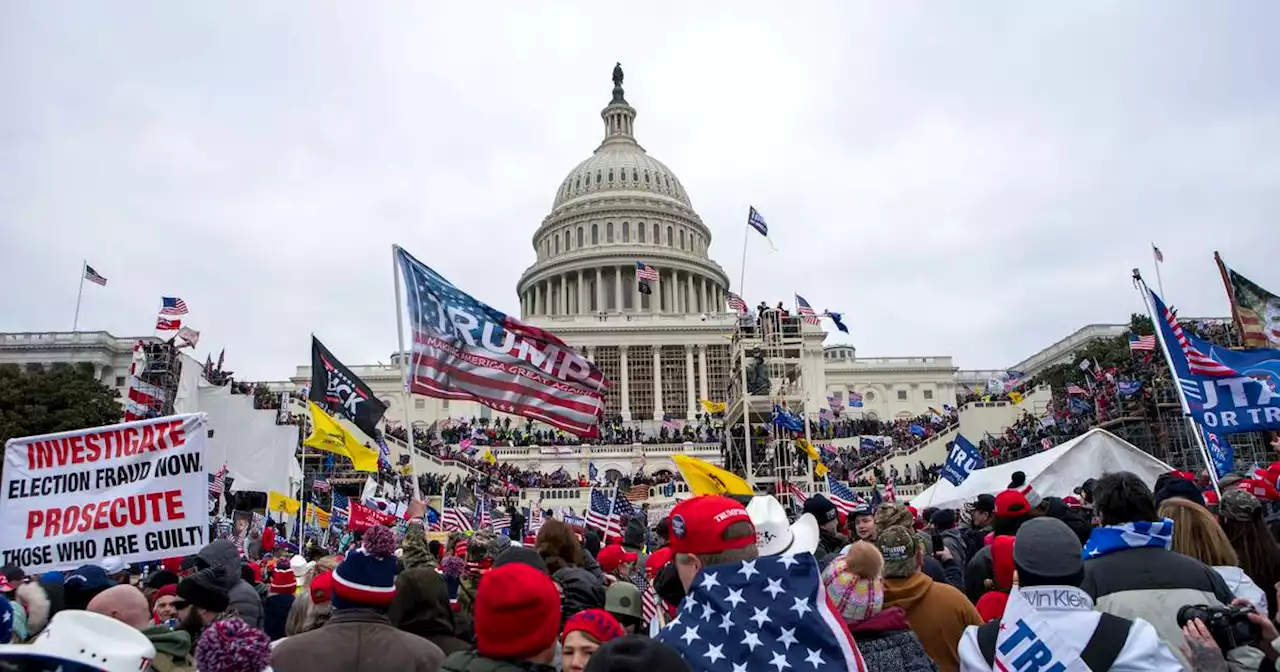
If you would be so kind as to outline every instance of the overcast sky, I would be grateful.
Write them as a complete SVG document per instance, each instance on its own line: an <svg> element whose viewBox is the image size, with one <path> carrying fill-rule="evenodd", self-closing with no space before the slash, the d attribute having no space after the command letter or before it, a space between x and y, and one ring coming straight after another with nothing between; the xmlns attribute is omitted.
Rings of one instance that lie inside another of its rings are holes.
<svg viewBox="0 0 1280 672"><path fill-rule="evenodd" d="M1124 321L1142 306L1128 279L1134 265L1153 279L1150 243L1161 246L1166 297L1188 317L1229 312L1211 251L1265 286L1280 291L1280 169L1279 4L1266 2L989 2L985 3L569 2L29 2L0 2L0 331L70 330L82 257L110 281L106 288L86 284L79 327L122 335L149 334L160 294L182 296L203 339L197 355L227 349L227 365L245 379L283 379L307 362L310 331L349 364L385 361L396 346L390 245L397 242L477 298L515 314L517 279L534 258L531 240L565 174L598 145L614 61L622 61L641 145L676 171L714 237L710 253L737 283L745 211L753 203L769 221L779 251L752 239L745 292L748 303L805 295L817 308L843 311L855 344L863 356L952 355L960 368L1007 367L1087 323Z"/></svg>

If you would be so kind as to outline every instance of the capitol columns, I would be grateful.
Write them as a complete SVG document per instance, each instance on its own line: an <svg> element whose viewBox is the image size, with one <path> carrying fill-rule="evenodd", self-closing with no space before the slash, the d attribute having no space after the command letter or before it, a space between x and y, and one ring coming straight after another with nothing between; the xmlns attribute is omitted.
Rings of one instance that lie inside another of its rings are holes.
<svg viewBox="0 0 1280 672"><path fill-rule="evenodd" d="M531 314L538 315L542 315L543 303L542 287L540 282L533 284L533 309L531 310Z"/></svg>
<svg viewBox="0 0 1280 672"><path fill-rule="evenodd" d="M653 366L654 420L659 422L663 420L664 411L663 406L661 366L661 345L652 345L653 357Z"/></svg>
<svg viewBox="0 0 1280 672"><path fill-rule="evenodd" d="M586 288L585 271L579 268L577 283L577 304L575 314L585 314L590 311L587 310L588 302L586 295Z"/></svg>
<svg viewBox="0 0 1280 672"><path fill-rule="evenodd" d="M622 279L622 270L621 266L615 266L615 297L616 309L620 314L623 310Z"/></svg>
<svg viewBox="0 0 1280 672"><path fill-rule="evenodd" d="M631 411L629 406L630 396L628 362L628 345L619 345L621 380L620 386L621 412L623 421L630 422L632 419Z"/></svg>
<svg viewBox="0 0 1280 672"><path fill-rule="evenodd" d="M596 312L603 312L605 309L605 305L603 288L602 273L601 268L597 266L595 270L596 274L596 283L595 287L596 301Z"/></svg>
<svg viewBox="0 0 1280 672"><path fill-rule="evenodd" d="M710 399L708 393L707 356L707 344L698 344L699 374L700 390L700 399Z"/></svg>
<svg viewBox="0 0 1280 672"><path fill-rule="evenodd" d="M697 404L694 375L693 344L685 344L686 366L686 374L688 405L686 420L692 421L696 413Z"/></svg>
<svg viewBox="0 0 1280 672"><path fill-rule="evenodd" d="M702 305L702 312L708 313L712 312L710 305L711 301L708 292L708 288L706 278L705 276L700 276L699 294L700 298L699 301Z"/></svg>

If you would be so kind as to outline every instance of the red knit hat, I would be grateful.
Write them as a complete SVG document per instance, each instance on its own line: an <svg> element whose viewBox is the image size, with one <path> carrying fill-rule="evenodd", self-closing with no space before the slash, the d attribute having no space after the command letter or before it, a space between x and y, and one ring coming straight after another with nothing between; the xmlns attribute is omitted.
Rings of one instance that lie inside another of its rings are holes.
<svg viewBox="0 0 1280 672"><path fill-rule="evenodd" d="M481 656L497 660L523 660L541 653L555 644L560 626L561 600L555 585L547 574L523 563L508 563L488 572L480 583L473 601L474 625L476 648Z"/></svg>
<svg viewBox="0 0 1280 672"><path fill-rule="evenodd" d="M179 557L164 558L161 562L161 564L164 569L176 574L181 574L184 557L179 556Z"/></svg>
<svg viewBox="0 0 1280 672"><path fill-rule="evenodd" d="M997 590L1006 591L1010 590L1013 584L1013 576L1015 568L1013 556L1015 536L1010 535L996 536L991 545L991 552L993 571L993 577Z"/></svg>
<svg viewBox="0 0 1280 672"><path fill-rule="evenodd" d="M292 571L286 565L285 569L277 568L272 571L271 578L271 582L269 586L269 593L274 595L279 594L295 594L297 587L296 577Z"/></svg>
<svg viewBox="0 0 1280 672"><path fill-rule="evenodd" d="M593 639L602 644L616 638L625 636L626 632L613 615L602 609L595 608L580 611L569 618L566 623L560 637L561 644L568 634L574 631L583 631Z"/></svg>
<svg viewBox="0 0 1280 672"><path fill-rule="evenodd" d="M995 497L995 516L1001 518L1008 518L1022 516L1028 514L1031 508L1027 498L1022 492L1015 490L1004 490Z"/></svg>
<svg viewBox="0 0 1280 672"><path fill-rule="evenodd" d="M309 589L311 598L313 603L320 604L329 602L332 596L332 585L333 571L325 571L312 579Z"/></svg>
<svg viewBox="0 0 1280 672"><path fill-rule="evenodd" d="M153 596L153 603L157 601L162 597L169 596L176 596L177 592L177 584L168 584L156 590Z"/></svg>

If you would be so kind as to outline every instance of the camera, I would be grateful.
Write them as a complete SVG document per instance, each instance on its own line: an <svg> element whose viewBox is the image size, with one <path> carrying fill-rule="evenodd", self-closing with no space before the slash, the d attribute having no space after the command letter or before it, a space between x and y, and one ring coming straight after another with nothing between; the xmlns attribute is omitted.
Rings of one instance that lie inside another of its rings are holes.
<svg viewBox="0 0 1280 672"><path fill-rule="evenodd" d="M1248 619L1248 614L1255 612L1252 606L1239 606L1183 605L1177 613L1177 624L1181 628L1194 619L1200 619L1224 653L1231 649L1255 643L1261 638L1260 628Z"/></svg>

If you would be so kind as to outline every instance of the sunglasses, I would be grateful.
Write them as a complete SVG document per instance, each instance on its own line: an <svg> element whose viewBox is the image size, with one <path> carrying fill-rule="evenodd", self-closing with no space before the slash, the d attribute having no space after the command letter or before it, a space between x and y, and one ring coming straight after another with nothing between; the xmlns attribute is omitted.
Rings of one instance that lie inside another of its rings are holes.
<svg viewBox="0 0 1280 672"><path fill-rule="evenodd" d="M189 601L179 599L175 599L171 604L173 608L180 611L184 609L191 605L191 602Z"/></svg>

